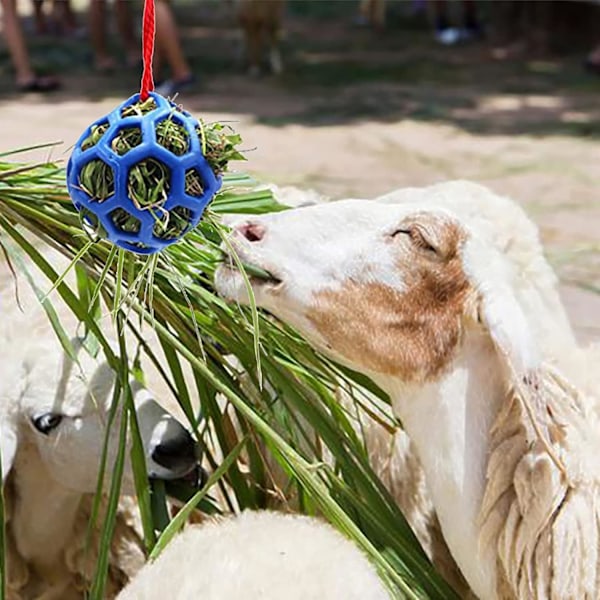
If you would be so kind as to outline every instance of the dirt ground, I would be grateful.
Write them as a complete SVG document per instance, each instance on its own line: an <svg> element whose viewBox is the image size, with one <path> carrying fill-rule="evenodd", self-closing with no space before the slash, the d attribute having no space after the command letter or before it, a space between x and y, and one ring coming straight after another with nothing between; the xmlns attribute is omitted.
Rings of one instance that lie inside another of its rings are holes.
<svg viewBox="0 0 600 600"><path fill-rule="evenodd" d="M600 339L600 78L583 73L580 52L569 56L492 61L489 44L482 42L451 48L436 47L426 20L408 15L408 3L397 6L387 32L376 34L351 26L356 3L340 1L290 6L284 43L286 71L280 78L247 79L237 67L238 37L231 18L229 3L182 3L177 10L185 46L199 83L177 99L188 109L207 119L230 120L244 137L249 162L240 166L262 180L311 188L335 197L369 197L396 187L422 185L458 177L478 181L519 201L540 227L549 258L561 277L563 295L579 337L586 341ZM62 73L65 89L50 97L14 94L8 56L0 46L0 152L41 142L64 141L63 147L52 151L53 158L62 158L85 127L136 90L140 73L124 69L100 77L92 71L87 39L30 38L37 66ZM44 155L39 152L28 155L33 159Z"/></svg>

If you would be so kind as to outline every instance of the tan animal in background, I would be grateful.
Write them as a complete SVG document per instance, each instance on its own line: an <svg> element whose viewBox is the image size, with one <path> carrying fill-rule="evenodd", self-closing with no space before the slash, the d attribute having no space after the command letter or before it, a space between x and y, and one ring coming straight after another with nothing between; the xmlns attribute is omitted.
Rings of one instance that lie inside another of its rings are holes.
<svg viewBox="0 0 600 600"><path fill-rule="evenodd" d="M600 429L598 421L598 387L589 373L594 355L576 346L556 290L556 280L542 254L535 228L514 210L492 216L493 210L478 215L470 201L478 196L498 205L491 192L463 181L400 193L397 201L380 202L357 200L336 202L238 221L231 238L244 262L271 272L271 280L251 279L257 303L302 332L316 348L371 378L391 396L393 407L414 444L446 543L472 590L483 600L518 599L590 599L599 597L600 567L599 540ZM217 273L217 286L223 295L239 302L249 301L241 275L232 267L225 266Z"/></svg>
<svg viewBox="0 0 600 600"><path fill-rule="evenodd" d="M249 73L253 75L259 74L265 61L272 74L280 74L283 70L283 64L279 44L284 8L284 0L237 0L236 7L236 16L243 35L245 52Z"/></svg>

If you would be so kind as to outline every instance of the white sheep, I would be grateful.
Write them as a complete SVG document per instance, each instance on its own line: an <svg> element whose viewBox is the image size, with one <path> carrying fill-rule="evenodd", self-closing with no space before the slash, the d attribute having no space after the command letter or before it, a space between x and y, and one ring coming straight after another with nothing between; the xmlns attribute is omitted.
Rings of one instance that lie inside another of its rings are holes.
<svg viewBox="0 0 600 600"><path fill-rule="evenodd" d="M189 600L196 597L205 600L382 600L390 598L374 568L356 546L325 522L311 517L264 511L246 511L240 515L201 525L188 527L169 544L156 561L145 566L119 596L117 600Z"/></svg>
<svg viewBox="0 0 600 600"><path fill-rule="evenodd" d="M25 311L21 314L12 298L12 279L3 271L0 280L0 294L3 300L0 330L0 444L4 490L7 509L8 595L9 600L61 599L81 598L86 580L94 571L102 513L87 552L86 539L115 377L114 373L101 359L95 359L83 350L79 339L72 340L78 359L77 364L64 353L47 319L27 285L21 284L20 295ZM186 429L157 403L148 391L133 382L132 387L150 475L161 478L175 478L196 470L193 441ZM122 497L110 554L110 569L106 598L113 597L145 561L137 508L132 498ZM122 413L118 410L108 445L108 486L118 445L118 430ZM128 457L121 489L124 494L135 493Z"/></svg>
<svg viewBox="0 0 600 600"><path fill-rule="evenodd" d="M273 280L252 280L257 303L300 330L318 349L370 377L390 394L394 408L416 448L445 540L472 590L482 599L511 598L594 598L599 596L600 562L597 552L600 520L595 499L600 491L598 405L598 382L586 372L590 363L575 342L556 292L556 280L543 258L535 229L504 201L504 207L490 192L463 182L404 192L396 202L343 201L244 220L236 225L232 240L245 262L272 272ZM221 294L241 302L248 301L242 278L234 269L222 268L216 278ZM477 195L494 203L478 213L469 202ZM591 399L580 391L585 389L594 393Z"/></svg>

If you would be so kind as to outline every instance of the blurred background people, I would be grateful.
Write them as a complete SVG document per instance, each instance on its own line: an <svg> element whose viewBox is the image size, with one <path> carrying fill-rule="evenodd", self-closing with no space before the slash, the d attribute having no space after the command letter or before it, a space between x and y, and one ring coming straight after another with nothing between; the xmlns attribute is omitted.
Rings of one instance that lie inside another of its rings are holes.
<svg viewBox="0 0 600 600"><path fill-rule="evenodd" d="M109 50L107 33L108 27L108 19L107 0L90 0L89 19L89 27L95 67L100 72L113 70L117 65ZM130 2L126 0L113 0L117 26L125 54L125 64L129 67L134 67L140 65L141 57L140 44L135 33L132 17Z"/></svg>
<svg viewBox="0 0 600 600"><path fill-rule="evenodd" d="M527 55L545 55L549 49L552 9L552 3L545 0L505 0L498 3L491 4L492 11L491 15L496 28L496 43L492 51L493 57L498 59L511 58Z"/></svg>
<svg viewBox="0 0 600 600"><path fill-rule="evenodd" d="M156 28L154 70L157 82L156 91L162 95L171 97L193 85L195 81L194 76L183 51L175 18L168 0L156 0L155 6L156 12ZM165 62L168 66L170 71L170 77L162 82L159 76Z"/></svg>
<svg viewBox="0 0 600 600"><path fill-rule="evenodd" d="M600 43L598 43L592 50L588 55L585 61L585 65L588 70L599 75L600 75Z"/></svg>
<svg viewBox="0 0 600 600"><path fill-rule="evenodd" d="M435 36L437 41L445 45L452 45L462 41L466 41L483 37L483 30L479 21L477 13L477 9L475 0L462 0L462 26L452 26L449 11L449 4L448 0L433 0L435 27Z"/></svg>
<svg viewBox="0 0 600 600"><path fill-rule="evenodd" d="M62 35L72 35L78 33L79 30L77 21L70 0L50 0L47 2L44 0L33 0L34 17L36 33L39 35L44 35L50 33L54 33ZM46 4L51 4L51 23L44 9Z"/></svg>
<svg viewBox="0 0 600 600"><path fill-rule="evenodd" d="M29 54L17 10L16 0L0 0L0 4L2 8L3 24L3 32L14 69L16 86L21 91L27 92L31 91L40 92L52 91L58 88L60 84L57 78L50 76L43 76L36 74L31 65Z"/></svg>

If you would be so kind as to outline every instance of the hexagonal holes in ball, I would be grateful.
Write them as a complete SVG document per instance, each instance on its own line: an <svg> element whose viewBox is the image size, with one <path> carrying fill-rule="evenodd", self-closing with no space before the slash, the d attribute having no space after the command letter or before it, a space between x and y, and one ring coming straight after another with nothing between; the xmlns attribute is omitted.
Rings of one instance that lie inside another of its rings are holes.
<svg viewBox="0 0 600 600"><path fill-rule="evenodd" d="M78 208L80 217L81 224L84 230L91 239L95 241L98 239L103 239L107 237L107 233L97 216L89 210L84 207Z"/></svg>
<svg viewBox="0 0 600 600"><path fill-rule="evenodd" d="M120 231L126 233L139 233L141 226L140 220L133 216L125 210L121 208L117 208L109 213L109 217L116 228Z"/></svg>
<svg viewBox="0 0 600 600"><path fill-rule="evenodd" d="M185 207L179 206L172 209L161 218L157 220L154 226L153 231L154 236L162 240L169 240L179 238L185 234L190 229L192 214L191 210Z"/></svg>
<svg viewBox="0 0 600 600"><path fill-rule="evenodd" d="M108 121L104 121L98 124L95 124L90 127L90 131L87 137L82 141L80 146L82 150L86 150L96 145L101 139L109 128L109 124Z"/></svg>
<svg viewBox="0 0 600 600"><path fill-rule="evenodd" d="M128 194L130 199L138 209L145 210L161 207L167 199L170 186L170 171L168 167L161 162L153 158L148 158L134 165L131 169L128 176Z"/></svg>
<svg viewBox="0 0 600 600"><path fill-rule="evenodd" d="M142 143L142 132L140 127L127 127L120 129L111 141L111 149L118 155L123 156L132 149Z"/></svg>
<svg viewBox="0 0 600 600"><path fill-rule="evenodd" d="M185 176L185 193L190 196L201 198L204 193L204 186L202 178L199 172L194 168L186 170Z"/></svg>
<svg viewBox="0 0 600 600"><path fill-rule="evenodd" d="M171 115L156 124L156 142L160 145L177 156L181 156L188 152L190 148L190 137L188 132L181 123Z"/></svg>
<svg viewBox="0 0 600 600"><path fill-rule="evenodd" d="M79 184L81 189L94 201L102 202L112 196L115 190L114 181L114 174L112 168L100 159L94 159L83 166L79 174Z"/></svg>

